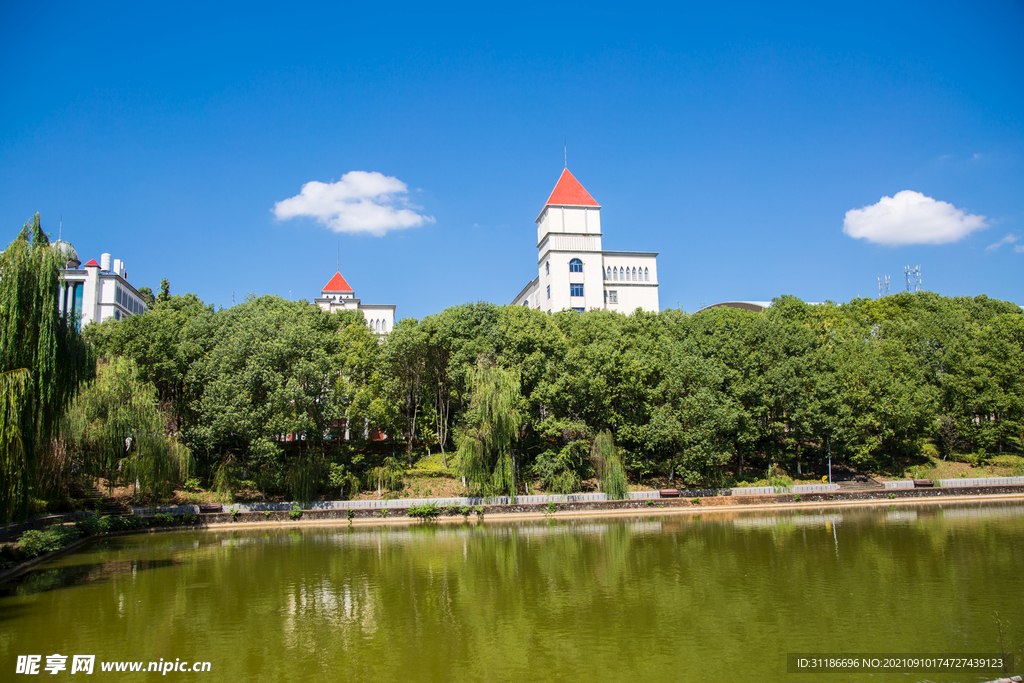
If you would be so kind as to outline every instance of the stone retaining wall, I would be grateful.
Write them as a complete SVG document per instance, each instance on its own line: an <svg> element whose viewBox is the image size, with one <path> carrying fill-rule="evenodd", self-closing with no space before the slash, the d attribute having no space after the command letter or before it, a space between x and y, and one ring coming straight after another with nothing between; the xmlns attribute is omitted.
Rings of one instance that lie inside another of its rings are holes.
<svg viewBox="0 0 1024 683"><path fill-rule="evenodd" d="M755 505L792 504L797 501L793 494L770 495L720 496L699 498L700 503L693 503L688 498L674 498L650 500L592 501L553 504L555 512L573 512L627 510L661 508L742 507ZM800 494L799 503L920 498L947 498L951 497L1002 494L1024 495L1024 486L980 486L973 487L926 489L908 489ZM273 511L268 514L261 512L239 512L237 516L226 513L204 514L200 516L200 524L218 524L292 521L288 512ZM384 518L381 509L329 509L325 510L304 510L300 521ZM483 518L490 514L549 513L548 504L517 504L513 505L486 505ZM388 508L387 519L408 517L408 508ZM457 519L458 516L442 515L441 519ZM475 510L469 517L477 517Z"/></svg>

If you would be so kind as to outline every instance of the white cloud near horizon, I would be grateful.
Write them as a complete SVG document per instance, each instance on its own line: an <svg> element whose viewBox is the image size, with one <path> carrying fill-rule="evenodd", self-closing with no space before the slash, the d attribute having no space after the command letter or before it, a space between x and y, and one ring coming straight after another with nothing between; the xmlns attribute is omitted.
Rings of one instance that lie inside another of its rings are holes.
<svg viewBox="0 0 1024 683"><path fill-rule="evenodd" d="M1000 240L986 247L986 251L996 251L1001 247L1005 245L1011 244L1019 240L1019 236L1016 236L1012 234L1008 234Z"/></svg>
<svg viewBox="0 0 1024 683"><path fill-rule="evenodd" d="M985 216L968 214L949 203L940 201L911 190L904 190L891 197L884 197L876 204L848 211L845 216L843 232L851 237L889 246L917 244L944 244L959 241L973 232L988 227Z"/></svg>
<svg viewBox="0 0 1024 683"><path fill-rule="evenodd" d="M309 216L336 233L367 233L380 237L390 231L412 228L436 221L433 217L417 213L419 208L410 204L407 198L408 186L397 178L376 172L350 171L342 176L339 181L330 183L315 181L305 183L298 195L276 202L272 211L277 219L284 220Z"/></svg>

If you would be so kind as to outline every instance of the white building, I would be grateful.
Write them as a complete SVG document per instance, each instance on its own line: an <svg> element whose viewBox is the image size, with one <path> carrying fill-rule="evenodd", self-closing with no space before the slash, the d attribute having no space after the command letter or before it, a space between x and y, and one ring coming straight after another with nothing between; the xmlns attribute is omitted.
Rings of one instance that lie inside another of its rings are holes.
<svg viewBox="0 0 1024 683"><path fill-rule="evenodd" d="M363 304L360 299L356 298L352 289L338 271L322 290L321 296L313 300L324 311L331 312L342 310L359 310L363 315L371 329L377 334L384 335L393 330L396 305L385 305Z"/></svg>
<svg viewBox="0 0 1024 683"><path fill-rule="evenodd" d="M64 252L65 267L61 271L61 282L58 300L60 314L73 313L75 322L79 329L93 322L102 322L110 318L118 320L145 312L147 307L136 289L127 281L127 271L123 262L118 259L112 259L110 254L102 254L100 264L93 260L82 265L72 245L58 240L53 247Z"/></svg>
<svg viewBox="0 0 1024 683"><path fill-rule="evenodd" d="M638 308L655 312L659 310L657 264L657 252L602 251L600 206L566 168L562 174L535 222L538 226L538 277L528 284L513 301L513 305L523 305L549 312L572 308L579 311L600 309L631 313Z"/></svg>

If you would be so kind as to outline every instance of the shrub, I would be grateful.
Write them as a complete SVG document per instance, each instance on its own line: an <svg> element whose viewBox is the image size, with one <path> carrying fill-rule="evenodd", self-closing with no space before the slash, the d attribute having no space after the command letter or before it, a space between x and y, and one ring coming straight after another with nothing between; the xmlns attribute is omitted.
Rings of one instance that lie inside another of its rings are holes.
<svg viewBox="0 0 1024 683"><path fill-rule="evenodd" d="M557 453L550 449L543 452L536 457L532 471L543 489L560 494L566 494L580 491L582 486L582 479L581 474L589 474L588 469L589 453L585 443L581 441L574 441L565 446Z"/></svg>
<svg viewBox="0 0 1024 683"><path fill-rule="evenodd" d="M96 515L90 515L75 523L82 535L88 536L101 533L99 521Z"/></svg>
<svg viewBox="0 0 1024 683"><path fill-rule="evenodd" d="M423 504L425 505L411 506L408 510L407 514L411 517L427 520L433 520L440 516L442 510L434 503Z"/></svg>
<svg viewBox="0 0 1024 683"><path fill-rule="evenodd" d="M987 460L987 454L983 451L976 453L951 453L947 458L952 461L969 464L973 467L977 467L985 464Z"/></svg>
<svg viewBox="0 0 1024 683"><path fill-rule="evenodd" d="M360 481L353 471L348 470L343 464L332 463L329 467L328 478L329 485L334 489L338 490L341 499L351 498L357 495L360 489Z"/></svg>
<svg viewBox="0 0 1024 683"><path fill-rule="evenodd" d="M173 516L169 514L165 513L156 513L152 518L154 525L164 526L173 524L174 520Z"/></svg>
<svg viewBox="0 0 1024 683"><path fill-rule="evenodd" d="M1024 475L1024 457L1013 455L998 455L989 458L989 463L995 466L1011 468L1012 476L1020 476Z"/></svg>
<svg viewBox="0 0 1024 683"><path fill-rule="evenodd" d="M794 494L794 500L795 502L799 502L801 499L801 498L800 494Z"/></svg>
<svg viewBox="0 0 1024 683"><path fill-rule="evenodd" d="M701 501L699 497L695 497L690 500L691 504L696 505L702 504L701 503Z"/></svg>
<svg viewBox="0 0 1024 683"><path fill-rule="evenodd" d="M24 532L18 541L18 553L26 560L48 552L52 552L63 548L81 535L81 531L77 525L55 525L43 530L31 530Z"/></svg>
<svg viewBox="0 0 1024 683"><path fill-rule="evenodd" d="M194 513L187 513L182 516L182 523L188 525L192 525L198 523L198 516Z"/></svg>
<svg viewBox="0 0 1024 683"><path fill-rule="evenodd" d="M199 490L200 486L200 479L192 477L186 479L183 485L184 490L190 492L195 492Z"/></svg>
<svg viewBox="0 0 1024 683"><path fill-rule="evenodd" d="M478 517L483 517L485 510L484 506L480 505L479 505L475 507L475 511Z"/></svg>
<svg viewBox="0 0 1024 683"><path fill-rule="evenodd" d="M777 464L772 463L767 470L766 479L766 485L774 487L788 488L793 485L793 480Z"/></svg>
<svg viewBox="0 0 1024 683"><path fill-rule="evenodd" d="M381 515L382 519L387 517L389 513L389 508L385 508L381 510Z"/></svg>
<svg viewBox="0 0 1024 683"><path fill-rule="evenodd" d="M355 514L354 510L350 507L347 511L347 518L350 523L353 518L354 518Z"/></svg>
<svg viewBox="0 0 1024 683"><path fill-rule="evenodd" d="M556 513L557 509L557 505L553 502L548 502L546 508L546 514L552 514Z"/></svg>
<svg viewBox="0 0 1024 683"><path fill-rule="evenodd" d="M233 521L237 521L237 517L240 512L239 508L237 506L233 506L230 510L230 514L232 515Z"/></svg>
<svg viewBox="0 0 1024 683"><path fill-rule="evenodd" d="M293 520L298 520L302 518L303 512L298 504L293 504L292 508L289 512L289 518Z"/></svg>
<svg viewBox="0 0 1024 683"><path fill-rule="evenodd" d="M268 520L271 514L271 511L268 510L264 512L265 516Z"/></svg>
<svg viewBox="0 0 1024 683"><path fill-rule="evenodd" d="M894 499L896 498L896 494L894 492L890 492L888 495L889 500L890 499Z"/></svg>

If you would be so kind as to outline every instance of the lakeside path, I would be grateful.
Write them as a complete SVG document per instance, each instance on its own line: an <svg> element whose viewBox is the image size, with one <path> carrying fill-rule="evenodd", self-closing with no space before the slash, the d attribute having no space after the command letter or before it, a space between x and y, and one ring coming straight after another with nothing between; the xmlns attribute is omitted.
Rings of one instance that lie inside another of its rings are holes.
<svg viewBox="0 0 1024 683"><path fill-rule="evenodd" d="M487 513L481 517L442 516L427 523L450 524L499 522L536 520L665 516L708 515L726 517L753 511L813 510L874 507L899 507L944 506L975 503L1024 502L1024 492L1008 494L991 494L952 496L928 498L881 499L731 504L672 505L600 510L567 510L551 513L536 511ZM421 520L403 517L357 517L350 520L342 518L275 521L252 521L216 522L203 525L199 528L221 531L227 529L253 529L288 526L300 527L321 526L350 526L409 525L426 523Z"/></svg>

